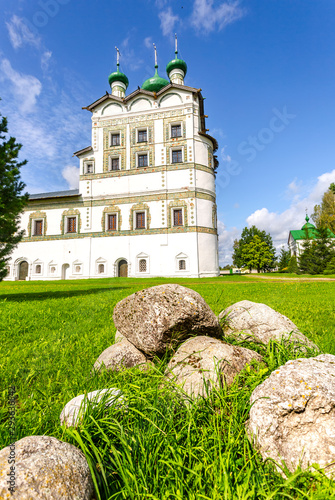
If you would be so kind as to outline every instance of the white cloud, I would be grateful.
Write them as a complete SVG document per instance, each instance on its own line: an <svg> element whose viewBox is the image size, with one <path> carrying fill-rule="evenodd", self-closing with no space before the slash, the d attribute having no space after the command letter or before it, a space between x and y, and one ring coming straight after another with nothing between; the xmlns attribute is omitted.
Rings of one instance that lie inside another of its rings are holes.
<svg viewBox="0 0 335 500"><path fill-rule="evenodd" d="M75 166L67 165L62 171L62 175L63 177L67 182L69 186L69 189L75 189L79 187L79 168Z"/></svg>
<svg viewBox="0 0 335 500"><path fill-rule="evenodd" d="M234 240L239 238L241 232L238 228L234 227L229 229L230 230L226 229L225 225L222 221L218 220L219 247L219 258L220 266L223 266L227 264L232 264L232 260L233 246Z"/></svg>
<svg viewBox="0 0 335 500"><path fill-rule="evenodd" d="M52 52L48 50L47 50L43 52L41 58L41 67L43 71L47 71L49 68L49 62L52 56Z"/></svg>
<svg viewBox="0 0 335 500"><path fill-rule="evenodd" d="M245 15L245 9L241 8L239 0L233 1L227 1L222 3L216 7L214 5L214 0L194 0L192 16L191 17L191 22L197 30L203 30L208 33L216 29L220 30L238 20Z"/></svg>
<svg viewBox="0 0 335 500"><path fill-rule="evenodd" d="M178 16L173 14L172 9L173 8L169 7L164 11L159 12L159 18L161 22L161 28L164 36L170 35L173 32L175 24L179 21L179 17Z"/></svg>
<svg viewBox="0 0 335 500"><path fill-rule="evenodd" d="M151 49L153 46L152 37L149 36L144 39L144 45L149 49Z"/></svg>
<svg viewBox="0 0 335 500"><path fill-rule="evenodd" d="M298 198L294 197L290 207L281 213L271 212L266 208L258 209L245 220L250 228L253 224L260 229L270 233L273 239L275 246L278 248L283 244L287 243L289 231L293 229L300 229L304 223L305 214L307 209L308 214L311 215L314 209L315 204L319 204L321 200L323 193L328 189L330 184L335 181L335 170L325 173L318 177L317 181L312 187L308 189L303 198ZM295 189L296 180L289 184L289 189Z"/></svg>
<svg viewBox="0 0 335 500"><path fill-rule="evenodd" d="M12 45L15 49L23 47L25 45L31 45L39 48L41 43L41 38L32 33L25 23L23 19L15 15L13 15L10 21L6 23L7 28L9 33L9 37Z"/></svg>
<svg viewBox="0 0 335 500"><path fill-rule="evenodd" d="M33 111L36 104L37 98L40 94L42 89L42 84L35 76L21 74L13 69L9 60L7 59L3 59L0 64L1 69L3 74L1 80L8 79L11 84L11 90L14 95L19 101L18 105L21 111L24 113Z"/></svg>

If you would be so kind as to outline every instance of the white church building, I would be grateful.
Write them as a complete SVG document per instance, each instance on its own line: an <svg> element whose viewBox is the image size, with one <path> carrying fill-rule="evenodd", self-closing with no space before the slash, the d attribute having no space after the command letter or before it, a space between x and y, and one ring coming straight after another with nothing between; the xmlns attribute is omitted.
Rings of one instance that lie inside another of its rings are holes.
<svg viewBox="0 0 335 500"><path fill-rule="evenodd" d="M167 66L168 81L158 75L157 57L155 49L155 75L144 82L142 86L127 96L128 78L119 69L119 52L117 60L117 70L108 77L111 91L85 108L92 114L92 144L74 153L80 161L79 189L31 195L21 219L21 228L25 230L24 238L14 251L9 262L7 280L49 280L127 276L132 277L210 277L219 275L215 178L217 141L206 132L204 102L200 89L189 87L183 84L188 65L178 57L177 46L175 57Z"/></svg>

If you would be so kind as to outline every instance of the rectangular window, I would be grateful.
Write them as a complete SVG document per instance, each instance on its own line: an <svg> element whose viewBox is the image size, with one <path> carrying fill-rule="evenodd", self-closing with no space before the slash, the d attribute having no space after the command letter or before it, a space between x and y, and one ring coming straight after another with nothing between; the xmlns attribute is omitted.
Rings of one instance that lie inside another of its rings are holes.
<svg viewBox="0 0 335 500"><path fill-rule="evenodd" d="M147 142L147 129L143 129L145 130L138 130L138 138L137 142Z"/></svg>
<svg viewBox="0 0 335 500"><path fill-rule="evenodd" d="M86 162L84 165L84 172L85 174L89 174L94 173L94 166L93 162Z"/></svg>
<svg viewBox="0 0 335 500"><path fill-rule="evenodd" d="M120 144L120 133L114 133L110 135L110 146L119 146Z"/></svg>
<svg viewBox="0 0 335 500"><path fill-rule="evenodd" d="M172 125L171 128L171 138L181 137L181 125L179 124L177 125Z"/></svg>
<svg viewBox="0 0 335 500"><path fill-rule="evenodd" d="M111 133L110 136L110 146L119 146L120 144L120 133Z"/></svg>
<svg viewBox="0 0 335 500"><path fill-rule="evenodd" d="M172 163L181 163L182 161L182 150L172 150Z"/></svg>
<svg viewBox="0 0 335 500"><path fill-rule="evenodd" d="M34 236L39 236L43 234L43 220L35 220L34 223Z"/></svg>
<svg viewBox="0 0 335 500"><path fill-rule="evenodd" d="M136 229L145 229L145 212L136 212Z"/></svg>
<svg viewBox="0 0 335 500"><path fill-rule="evenodd" d="M119 170L120 166L120 161L119 157L115 157L117 158L110 158L110 170Z"/></svg>
<svg viewBox="0 0 335 500"><path fill-rule="evenodd" d="M148 157L147 153L145 154L138 154L138 167L147 167L148 165Z"/></svg>
<svg viewBox="0 0 335 500"><path fill-rule="evenodd" d="M182 226L183 224L183 213L182 209L174 209L173 212L173 222L174 226Z"/></svg>
<svg viewBox="0 0 335 500"><path fill-rule="evenodd" d="M117 214L108 214L107 219L107 230L111 231L115 231L117 228Z"/></svg>
<svg viewBox="0 0 335 500"><path fill-rule="evenodd" d="M76 231L76 217L68 217L67 220L67 233L75 233Z"/></svg>

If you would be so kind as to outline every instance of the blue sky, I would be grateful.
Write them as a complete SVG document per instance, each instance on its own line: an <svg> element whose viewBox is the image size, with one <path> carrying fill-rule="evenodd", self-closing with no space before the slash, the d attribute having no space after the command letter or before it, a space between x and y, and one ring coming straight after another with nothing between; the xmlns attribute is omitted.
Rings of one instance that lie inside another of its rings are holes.
<svg viewBox="0 0 335 500"><path fill-rule="evenodd" d="M0 0L1 13L0 50L0 112L9 119L9 131L23 144L22 156L30 162L22 169L22 177L30 193L59 190L76 187L78 160L72 156L73 152L90 144L91 114L81 108L102 96L108 89L108 75L115 67L115 44L121 50L121 68L129 78L129 94L153 74L154 57L152 43L157 45L160 76L165 76L165 66L173 57L173 32L178 32L180 55L188 64L187 85L202 88L208 127L219 143L218 157L220 165L217 177L217 196L220 238L220 264L230 263L233 239L239 237L243 227L255 224L271 234L278 249L287 239L289 230L302 227L306 208L310 214L330 184L335 181L335 63L335 3L331 0L142 0L137 2L128 0Z"/></svg>

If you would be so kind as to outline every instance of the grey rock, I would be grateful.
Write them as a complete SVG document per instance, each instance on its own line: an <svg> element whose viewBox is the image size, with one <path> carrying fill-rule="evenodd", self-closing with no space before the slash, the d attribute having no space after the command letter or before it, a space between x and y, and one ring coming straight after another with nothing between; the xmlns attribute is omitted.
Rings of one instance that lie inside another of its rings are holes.
<svg viewBox="0 0 335 500"><path fill-rule="evenodd" d="M115 305L113 317L114 322L118 330L133 344L142 351L150 355L165 353L167 348L174 347L183 340L195 335L207 335L215 337L223 335L217 318L201 296L193 290L174 284L166 284L149 288L132 294Z"/></svg>
<svg viewBox="0 0 335 500"><path fill-rule="evenodd" d="M60 441L54 437L44 436L28 436L5 448L0 451L0 499L9 500L91 500L94 492L93 482L87 461L83 453L73 445ZM8 489L9 474L13 472L14 490L13 495ZM15 453L15 465L9 464L7 459ZM9 470L12 465L16 469Z"/></svg>
<svg viewBox="0 0 335 500"><path fill-rule="evenodd" d="M165 374L167 378L183 389L183 392L193 398L200 396L205 396L210 392L213 387L219 388L221 384L231 385L237 375L251 360L262 361L262 357L257 353L251 350L226 344L217 339L211 338L204 336L201 336L189 339L181 345L170 361Z"/></svg>
<svg viewBox="0 0 335 500"><path fill-rule="evenodd" d="M257 342L268 344L270 340L275 340L279 341L283 338L289 338L291 342L318 350L317 346L299 331L296 325L288 318L264 304L243 300L232 305L220 313L219 320L224 320L224 325L223 327L225 335L238 334L242 340L250 338Z"/></svg>
<svg viewBox="0 0 335 500"><path fill-rule="evenodd" d="M147 360L143 353L141 352L132 344L126 339L124 339L109 347L99 356L94 365L94 369L98 371L103 368L110 370L118 371L125 368L130 368L136 366L145 364Z"/></svg>
<svg viewBox="0 0 335 500"><path fill-rule="evenodd" d="M294 472L299 464L304 469L315 463L324 468L327 475L335 477L335 355L323 354L313 358L290 361L276 370L261 384L253 391L250 401L251 406L250 417L246 425L247 432L264 459L270 457L280 464L283 460L290 472ZM279 472L283 475L282 470L278 468Z"/></svg>
<svg viewBox="0 0 335 500"><path fill-rule="evenodd" d="M115 406L117 408L121 408L125 406L125 399L120 390L113 388L98 390L85 394L83 394L76 397L69 401L62 410L60 417L61 424L64 424L68 427L76 427L82 419L85 413L89 408L91 409L98 405L101 400L104 399L105 405L107 407Z"/></svg>

